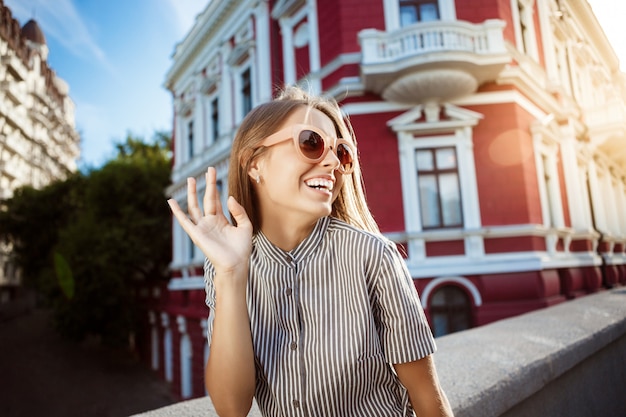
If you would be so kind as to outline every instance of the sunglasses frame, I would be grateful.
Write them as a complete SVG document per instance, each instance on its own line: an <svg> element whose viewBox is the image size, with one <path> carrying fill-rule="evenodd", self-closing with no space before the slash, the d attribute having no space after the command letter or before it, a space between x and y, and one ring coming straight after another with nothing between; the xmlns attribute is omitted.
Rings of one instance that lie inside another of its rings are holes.
<svg viewBox="0 0 626 417"><path fill-rule="evenodd" d="M321 162L326 156L328 152L332 147L337 158L340 159L337 153L338 146L342 144L346 145L352 153L352 162L350 170L345 170L341 164L337 170L341 173L345 175L352 173L356 159L356 149L353 143L347 140L341 138L331 137L315 126L304 124L294 124L278 131L265 138L260 145L265 147L269 147L288 140L292 139L298 155L304 162L315 164ZM312 159L303 154L300 148L299 134L305 130L309 130L318 134L322 139L324 143L324 149L320 157ZM334 141L333 146L329 146L332 139Z"/></svg>

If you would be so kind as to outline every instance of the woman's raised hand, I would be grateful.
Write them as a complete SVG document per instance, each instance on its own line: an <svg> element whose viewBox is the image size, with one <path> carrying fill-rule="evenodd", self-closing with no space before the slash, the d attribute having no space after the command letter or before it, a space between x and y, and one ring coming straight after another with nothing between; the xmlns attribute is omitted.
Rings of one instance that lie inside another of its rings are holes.
<svg viewBox="0 0 626 417"><path fill-rule="evenodd" d="M208 167L206 174L206 188L203 203L204 212L199 206L195 179L188 178L188 215L184 213L174 198L167 201L174 215L184 230L210 261L217 273L232 273L244 267L247 269L248 261L251 251L252 225L244 209L232 196L228 198L227 206L236 221L237 226L232 225L224 215L216 185L216 170L212 167Z"/></svg>

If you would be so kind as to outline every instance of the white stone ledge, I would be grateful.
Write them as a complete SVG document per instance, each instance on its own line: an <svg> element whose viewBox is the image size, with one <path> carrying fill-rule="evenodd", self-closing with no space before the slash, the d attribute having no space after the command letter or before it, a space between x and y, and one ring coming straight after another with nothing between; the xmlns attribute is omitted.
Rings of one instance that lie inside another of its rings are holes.
<svg viewBox="0 0 626 417"><path fill-rule="evenodd" d="M521 403L526 402L543 389L573 369L593 359L595 355L614 342L626 340L626 287L609 290L509 319L499 321L488 325L438 338L437 343L439 349L435 356L439 377L457 417L478 416L482 417L501 416ZM166 417L217 416L208 398L201 398L177 404L137 415L144 417ZM620 376L623 388L626 378L623 368L616 371ZM261 417L255 406L248 416ZM615 366L622 366L626 359L622 352L621 361ZM555 402L571 400L567 398L555 398Z"/></svg>
<svg viewBox="0 0 626 417"><path fill-rule="evenodd" d="M587 296L555 306L437 339L439 351L435 355L438 374L457 417L472 416L488 417L501 415L527 399L570 370L590 359L598 352L612 343L626 337L626 288L621 288Z"/></svg>

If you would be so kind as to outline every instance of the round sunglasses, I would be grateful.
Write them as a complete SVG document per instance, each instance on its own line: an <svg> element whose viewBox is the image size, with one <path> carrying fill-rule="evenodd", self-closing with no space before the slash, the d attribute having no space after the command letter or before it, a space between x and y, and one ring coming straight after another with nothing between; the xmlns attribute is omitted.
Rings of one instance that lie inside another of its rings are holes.
<svg viewBox="0 0 626 417"><path fill-rule="evenodd" d="M353 171L355 159L356 151L352 143L344 139L336 138L327 136L324 132L314 126L302 124L296 124L280 130L274 133L263 140L260 145L267 147L292 139L300 157L305 162L314 164L318 163L324 159L330 149L332 148L340 163L338 170L341 174L345 175L349 174Z"/></svg>

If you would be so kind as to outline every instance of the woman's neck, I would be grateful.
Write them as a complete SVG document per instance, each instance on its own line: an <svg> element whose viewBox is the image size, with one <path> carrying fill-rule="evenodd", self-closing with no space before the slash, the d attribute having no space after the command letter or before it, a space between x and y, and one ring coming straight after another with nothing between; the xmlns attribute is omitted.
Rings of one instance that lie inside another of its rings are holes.
<svg viewBox="0 0 626 417"><path fill-rule="evenodd" d="M295 248L308 237L316 225L317 221L309 222L301 222L298 224L294 224L294 222L285 221L285 219L275 219L261 222L261 231L270 242L282 250L289 252Z"/></svg>

